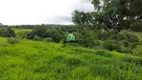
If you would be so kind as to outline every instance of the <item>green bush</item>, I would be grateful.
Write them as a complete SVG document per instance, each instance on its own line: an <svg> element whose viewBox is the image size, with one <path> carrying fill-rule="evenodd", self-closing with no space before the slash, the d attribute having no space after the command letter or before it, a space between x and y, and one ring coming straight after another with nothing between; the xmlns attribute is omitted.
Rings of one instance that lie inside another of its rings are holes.
<svg viewBox="0 0 142 80"><path fill-rule="evenodd" d="M2 27L1 29L0 27L0 36L3 37L15 37L15 35L14 31L10 28L9 27L7 28Z"/></svg>
<svg viewBox="0 0 142 80"><path fill-rule="evenodd" d="M142 56L142 46L140 45L138 45L134 50L133 48L132 54L139 56Z"/></svg>
<svg viewBox="0 0 142 80"><path fill-rule="evenodd" d="M35 35L33 39L33 40L37 40L38 41L42 40L42 38L36 35Z"/></svg>
<svg viewBox="0 0 142 80"><path fill-rule="evenodd" d="M117 44L115 44L114 40L108 40L104 42L104 45L105 49L112 51L112 50L121 51L121 46Z"/></svg>
<svg viewBox="0 0 142 80"><path fill-rule="evenodd" d="M10 37L12 38L8 38L8 43L11 44L15 44L19 42L20 41L16 38Z"/></svg>
<svg viewBox="0 0 142 80"><path fill-rule="evenodd" d="M27 38L30 39L34 39L35 36L36 38L36 35L41 38L46 38L47 36L47 32L46 31L47 29L46 28L41 26L42 27L37 27L34 29L33 30L33 31L28 34L27 33Z"/></svg>
<svg viewBox="0 0 142 80"><path fill-rule="evenodd" d="M131 32L130 31L122 30L118 35L118 40L125 40L129 42L138 42L138 37Z"/></svg>
<svg viewBox="0 0 142 80"><path fill-rule="evenodd" d="M27 38L27 35L31 32L25 31L21 31L16 33L16 38L23 39Z"/></svg>
<svg viewBox="0 0 142 80"><path fill-rule="evenodd" d="M44 41L47 42L53 42L53 39L49 37L47 38L45 38Z"/></svg>
<svg viewBox="0 0 142 80"><path fill-rule="evenodd" d="M93 39L82 39L77 42L82 46L92 48L95 46L95 43Z"/></svg>
<svg viewBox="0 0 142 80"><path fill-rule="evenodd" d="M48 34L48 37L52 38L53 41L57 43L59 43L59 42L64 40L66 38L65 33L59 30L55 30L51 31L48 31L47 36Z"/></svg>

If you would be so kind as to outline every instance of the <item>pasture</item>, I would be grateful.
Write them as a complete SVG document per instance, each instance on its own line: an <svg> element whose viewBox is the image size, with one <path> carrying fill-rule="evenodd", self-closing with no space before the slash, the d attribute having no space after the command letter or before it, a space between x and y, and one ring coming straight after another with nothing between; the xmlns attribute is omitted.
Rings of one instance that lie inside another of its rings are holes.
<svg viewBox="0 0 142 80"><path fill-rule="evenodd" d="M142 57L134 56L133 55L120 53L113 51L112 52L103 50L94 50L80 47L70 46L62 47L62 44L58 43L50 43L42 41L35 41L22 39L17 42L17 43L13 44L9 44L7 40L7 38L2 38L1 36L0 41L0 80L142 80Z"/></svg>

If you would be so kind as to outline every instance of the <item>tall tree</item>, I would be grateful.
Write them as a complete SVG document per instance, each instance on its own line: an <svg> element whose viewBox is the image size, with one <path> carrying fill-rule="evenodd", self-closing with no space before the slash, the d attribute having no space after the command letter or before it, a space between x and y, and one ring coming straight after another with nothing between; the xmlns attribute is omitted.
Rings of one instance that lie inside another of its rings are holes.
<svg viewBox="0 0 142 80"><path fill-rule="evenodd" d="M77 10L75 10L72 15L72 21L77 25L86 25L90 24L92 17L89 12L86 12L86 13L82 11L80 12Z"/></svg>
<svg viewBox="0 0 142 80"><path fill-rule="evenodd" d="M100 15L100 13L103 14L103 23L107 26L114 26L118 28L116 29L128 28L130 27L132 22L138 22L142 20L142 0L92 0L92 4L94 5L95 11L99 12Z"/></svg>
<svg viewBox="0 0 142 80"><path fill-rule="evenodd" d="M92 16L90 12L86 12L86 13L82 11L81 12L76 10L75 10L72 15L72 20L79 28L80 26L80 30L83 36L85 34L84 29L85 31L86 26L90 25L92 20Z"/></svg>

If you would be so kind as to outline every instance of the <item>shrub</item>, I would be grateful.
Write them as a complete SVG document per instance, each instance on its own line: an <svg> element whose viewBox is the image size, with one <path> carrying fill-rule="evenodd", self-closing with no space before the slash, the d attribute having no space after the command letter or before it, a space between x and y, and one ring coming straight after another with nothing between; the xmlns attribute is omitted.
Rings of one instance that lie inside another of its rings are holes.
<svg viewBox="0 0 142 80"><path fill-rule="evenodd" d="M35 35L33 39L33 40L37 40L38 41L42 40L41 37L40 37L36 35Z"/></svg>
<svg viewBox="0 0 142 80"><path fill-rule="evenodd" d="M137 46L139 41L137 36L135 35L131 32L127 30L122 30L118 35L118 39L119 43L118 41L119 45L122 45L123 46L121 50L121 52L130 53L132 52L132 48L133 49Z"/></svg>
<svg viewBox="0 0 142 80"><path fill-rule="evenodd" d="M59 30L55 30L51 31L48 31L47 34L48 37L52 38L53 41L57 43L58 43L63 40L65 39L65 33Z"/></svg>
<svg viewBox="0 0 142 80"><path fill-rule="evenodd" d="M8 38L8 43L10 44L14 44L19 42L20 41L16 38L10 37L12 38Z"/></svg>
<svg viewBox="0 0 142 80"><path fill-rule="evenodd" d="M82 39L77 42L82 46L91 48L95 46L95 43L93 39Z"/></svg>
<svg viewBox="0 0 142 80"><path fill-rule="evenodd" d="M106 50L107 49L111 51L113 50L120 51L120 46L116 44L115 44L113 40L108 40L104 42L104 46Z"/></svg>
<svg viewBox="0 0 142 80"><path fill-rule="evenodd" d="M0 46L5 47L9 46L8 45L8 44L1 42L0 41Z"/></svg>
<svg viewBox="0 0 142 80"><path fill-rule="evenodd" d="M23 39L27 37L27 35L31 32L25 31L21 31L17 33L16 34L16 38Z"/></svg>
<svg viewBox="0 0 142 80"><path fill-rule="evenodd" d="M138 45L134 50L133 48L132 54L139 56L142 56L142 46L140 45Z"/></svg>
<svg viewBox="0 0 142 80"><path fill-rule="evenodd" d="M122 30L118 35L118 40L125 40L129 42L138 42L138 37L131 32L130 31Z"/></svg>
<svg viewBox="0 0 142 80"><path fill-rule="evenodd" d="M5 37L15 37L15 35L14 31L10 28L9 27L7 28L0 28L0 36Z"/></svg>
<svg viewBox="0 0 142 80"><path fill-rule="evenodd" d="M53 39L48 37L49 38L45 38L44 41L47 42L53 42Z"/></svg>
<svg viewBox="0 0 142 80"><path fill-rule="evenodd" d="M30 39L34 39L34 38L36 35L41 38L43 38L47 37L47 33L46 30L48 30L44 27L38 27L36 28L26 36L28 37L26 38Z"/></svg>

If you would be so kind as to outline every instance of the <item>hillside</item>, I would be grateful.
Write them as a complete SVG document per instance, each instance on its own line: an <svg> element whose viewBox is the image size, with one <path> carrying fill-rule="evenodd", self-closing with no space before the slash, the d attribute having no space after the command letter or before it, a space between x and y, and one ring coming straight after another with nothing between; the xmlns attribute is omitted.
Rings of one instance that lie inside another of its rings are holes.
<svg viewBox="0 0 142 80"><path fill-rule="evenodd" d="M39 41L23 40L15 44L8 44L7 39L5 38L0 38L0 80L115 80L142 80L142 57L139 57L120 53L116 52L102 51L98 51L85 48L77 47L73 47L69 46L63 48L61 44L52 43L48 43Z"/></svg>

